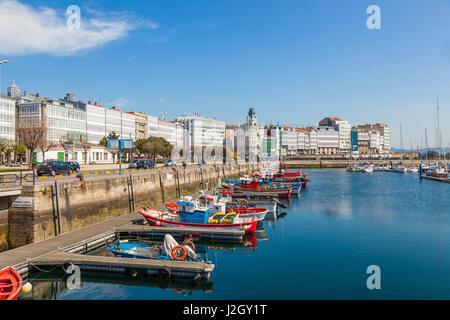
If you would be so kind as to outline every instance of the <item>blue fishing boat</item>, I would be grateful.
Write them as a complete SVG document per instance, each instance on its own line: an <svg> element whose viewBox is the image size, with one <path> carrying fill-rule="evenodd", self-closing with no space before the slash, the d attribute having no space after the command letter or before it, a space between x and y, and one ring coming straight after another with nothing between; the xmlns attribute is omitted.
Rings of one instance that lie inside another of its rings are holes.
<svg viewBox="0 0 450 320"><path fill-rule="evenodd" d="M113 253L116 257L127 258L145 259L168 260L176 260L180 261L184 260L191 261L198 261L198 257L195 252L195 246L191 240L187 240L180 245L174 239L171 235L167 234L164 239L164 243L161 245L155 244L135 243L129 242L126 240L122 241L118 241L111 246L107 246L107 250Z"/></svg>

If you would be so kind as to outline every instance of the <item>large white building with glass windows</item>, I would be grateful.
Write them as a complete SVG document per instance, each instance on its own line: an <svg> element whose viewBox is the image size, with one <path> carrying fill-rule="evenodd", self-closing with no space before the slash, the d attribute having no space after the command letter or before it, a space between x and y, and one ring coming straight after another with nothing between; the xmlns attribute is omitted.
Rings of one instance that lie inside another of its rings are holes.
<svg viewBox="0 0 450 320"><path fill-rule="evenodd" d="M16 141L15 140L15 100L8 97L4 96L0 93L0 139L12 142Z"/></svg>
<svg viewBox="0 0 450 320"><path fill-rule="evenodd" d="M167 121L166 119L162 119L154 116L149 115L147 116L148 126L148 137L161 137L165 139L172 145L175 147L182 146L183 144L183 125L175 121Z"/></svg>
<svg viewBox="0 0 450 320"><path fill-rule="evenodd" d="M188 116L187 115L179 117L177 121L183 125L184 129L184 148L193 151L193 160L196 162L202 160L214 162L222 161L221 154L222 156L225 136L225 122L219 120L214 118L201 117L200 115L196 114ZM205 148L216 151L213 156L204 152Z"/></svg>
<svg viewBox="0 0 450 320"><path fill-rule="evenodd" d="M86 125L88 140L89 143L100 144L100 142L106 135L106 109L101 106L100 107L96 101L93 105L90 100L85 106L86 112Z"/></svg>
<svg viewBox="0 0 450 320"><path fill-rule="evenodd" d="M17 107L17 123L19 127L38 127L43 126L45 129L45 140L47 145L56 145L66 141L87 141L86 128L86 112L75 105L69 102L62 100L42 98L36 102L20 103Z"/></svg>

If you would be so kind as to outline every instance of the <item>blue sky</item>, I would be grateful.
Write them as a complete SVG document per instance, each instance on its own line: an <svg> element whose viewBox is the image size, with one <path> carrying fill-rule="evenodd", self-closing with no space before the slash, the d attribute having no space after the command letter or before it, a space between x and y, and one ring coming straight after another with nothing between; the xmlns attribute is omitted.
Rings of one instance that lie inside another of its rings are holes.
<svg viewBox="0 0 450 320"><path fill-rule="evenodd" d="M280 1L227 0L75 1L30 1L0 0L0 5L7 3L0 14L0 59L7 58L12 62L2 67L2 92L14 77L21 89L51 97L63 97L70 89L83 101L100 101L102 105L117 104L128 110L141 111L156 115L163 111L172 119L186 112L216 117L229 123L244 122L249 106L255 107L260 120L266 124L314 124L326 116L337 116L356 124L382 122L391 126L393 146L400 147L399 126L403 125L404 147L424 143L424 128L428 130L429 145L435 145L436 97L440 98L443 139L448 146L450 138L450 0L419 1L307 0ZM82 28L95 30L74 35L63 30L65 9L72 4L80 6ZM381 9L381 30L370 30L366 27L367 7L376 3ZM4 30L5 17L14 17L7 9L18 7L30 15L16 20L12 29Z"/></svg>

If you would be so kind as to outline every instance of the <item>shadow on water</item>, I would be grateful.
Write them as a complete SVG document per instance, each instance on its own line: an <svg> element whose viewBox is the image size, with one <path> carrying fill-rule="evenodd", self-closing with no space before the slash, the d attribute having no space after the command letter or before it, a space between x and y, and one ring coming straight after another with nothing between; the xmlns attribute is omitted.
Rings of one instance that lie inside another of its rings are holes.
<svg viewBox="0 0 450 320"><path fill-rule="evenodd" d="M153 276L145 274L145 270L137 269L124 274L118 273L104 273L88 271L82 271L81 280L81 287L77 290L81 290L88 284L93 283L98 285L105 284L124 286L155 288L166 290L171 290L176 293L186 296L191 296L193 291L197 291L205 293L213 292L214 287L214 283L205 279L169 278L159 275ZM22 294L18 297L22 300L56 300L61 294L68 293L70 290L66 284L70 282L69 275L65 274L63 270L59 269L48 272L31 273L28 280L34 287L31 293L26 295Z"/></svg>

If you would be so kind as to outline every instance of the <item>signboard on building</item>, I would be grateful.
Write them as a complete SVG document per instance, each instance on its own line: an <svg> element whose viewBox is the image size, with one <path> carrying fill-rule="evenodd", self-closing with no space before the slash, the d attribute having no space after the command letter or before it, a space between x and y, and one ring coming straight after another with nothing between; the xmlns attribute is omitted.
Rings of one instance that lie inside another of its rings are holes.
<svg viewBox="0 0 450 320"><path fill-rule="evenodd" d="M107 141L107 148L110 149L119 149L119 139L112 139Z"/></svg>
<svg viewBox="0 0 450 320"><path fill-rule="evenodd" d="M351 133L351 137L352 151L353 153L357 153L358 151L358 131L354 130L352 130Z"/></svg>
<svg viewBox="0 0 450 320"><path fill-rule="evenodd" d="M130 149L134 148L134 141L131 139L120 139L120 145L122 149Z"/></svg>
<svg viewBox="0 0 450 320"><path fill-rule="evenodd" d="M12 204L11 206L14 208L32 208L33 206L33 197L18 197Z"/></svg>
<svg viewBox="0 0 450 320"><path fill-rule="evenodd" d="M107 141L107 148L110 149L130 149L134 148L134 141L131 139L112 139Z"/></svg>

